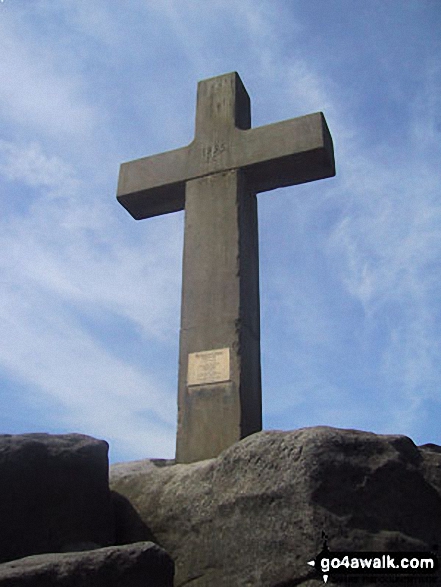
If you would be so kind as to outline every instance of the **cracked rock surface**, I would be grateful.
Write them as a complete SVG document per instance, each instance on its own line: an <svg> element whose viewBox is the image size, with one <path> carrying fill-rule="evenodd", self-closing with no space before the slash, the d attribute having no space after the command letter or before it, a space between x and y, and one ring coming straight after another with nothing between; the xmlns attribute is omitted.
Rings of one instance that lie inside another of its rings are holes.
<svg viewBox="0 0 441 587"><path fill-rule="evenodd" d="M0 587L173 587L173 563L170 557L161 548L150 542L144 542L122 546L108 547L89 551L36 555L13 561L0 565Z"/></svg>
<svg viewBox="0 0 441 587"><path fill-rule="evenodd" d="M322 427L315 427L286 432L269 431L255 434L230 447L217 458L190 464L159 463L149 460L113 465L110 470L110 487L132 508L133 525L127 517L124 527L124 541L129 541L131 534L139 535L141 521L145 532L171 555L176 565L175 587L290 587L296 585L314 587L323 584L321 577L307 563L321 551L323 544L322 532L327 533L330 551L428 551L441 542L441 449L433 445L418 448L408 437ZM121 511L120 520L126 519Z"/></svg>

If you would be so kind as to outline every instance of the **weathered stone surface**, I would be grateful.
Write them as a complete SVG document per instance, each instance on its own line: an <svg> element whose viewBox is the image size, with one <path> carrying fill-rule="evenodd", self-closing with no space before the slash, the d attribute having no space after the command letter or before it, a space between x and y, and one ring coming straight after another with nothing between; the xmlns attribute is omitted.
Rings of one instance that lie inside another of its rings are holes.
<svg viewBox="0 0 441 587"><path fill-rule="evenodd" d="M189 463L213 457L242 438L262 429L261 396L259 274L256 193L333 176L335 172L332 140L323 113L318 113L252 129L250 99L238 74L234 72L198 82L195 138L187 147L121 164L117 199L136 220L185 209L185 218L178 393L178 419L176 457L177 463ZM205 376L196 382L187 376L190 357L202 352L229 354L230 360L222 377Z"/></svg>
<svg viewBox="0 0 441 587"><path fill-rule="evenodd" d="M241 169L245 171L249 189L255 193L282 187L334 176L335 168L332 140L323 114L319 112L288 120L251 129L250 98L238 74L234 72L200 81L198 87L195 138L188 146L122 164L120 169L117 199L136 220L185 209L185 183L209 175Z"/></svg>
<svg viewBox="0 0 441 587"><path fill-rule="evenodd" d="M230 172L206 177L188 182L186 192L185 240L183 260L183 297L180 338L178 417L176 460L185 463L213 457L242 438L262 429L258 261L257 207L256 197L248 192L240 172ZM194 352L224 348L230 355L229 375L225 381L191 386L187 384L188 357Z"/></svg>
<svg viewBox="0 0 441 587"><path fill-rule="evenodd" d="M11 560L34 554L83 549L114 544L114 523L111 497L108 485L108 446L106 442L77 434L58 435L38 434L0 435L0 562Z"/></svg>
<svg viewBox="0 0 441 587"><path fill-rule="evenodd" d="M406 437L320 427L286 432L260 432L241 441L225 451L217 458L196 463L172 465L160 468L150 461L123 464L111 466L111 488L128 498L158 542L174 559L176 566L175 586L209 587L278 587L319 585L323 582L306 563L317 555L322 547L322 531L327 532L330 550L370 551L428 550L441 543L441 454L432 448L419 449Z"/></svg>
<svg viewBox="0 0 441 587"><path fill-rule="evenodd" d="M110 547L77 553L47 554L28 557L0 565L0 587L173 587L174 566L170 557L158 546L149 541L125 546Z"/></svg>

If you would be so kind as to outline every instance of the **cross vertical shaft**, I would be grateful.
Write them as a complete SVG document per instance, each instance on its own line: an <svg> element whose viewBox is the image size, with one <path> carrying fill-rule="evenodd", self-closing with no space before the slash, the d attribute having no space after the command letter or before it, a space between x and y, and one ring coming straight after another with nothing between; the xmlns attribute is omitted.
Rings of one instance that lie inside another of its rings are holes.
<svg viewBox="0 0 441 587"><path fill-rule="evenodd" d="M239 439L261 429L260 323L258 257L257 208L256 196L248 191L242 172L238 170L215 173L186 182L185 218L178 399L178 422L176 456L177 462L186 462L215 456ZM237 127L250 128L250 106L248 96L238 76L223 76L201 82L198 87L196 126L196 139L208 162L227 156L232 137ZM227 357L229 365L223 381L216 381L216 359L209 353L198 356L198 352L221 350ZM188 372L190 355L196 359L196 370L211 360L212 364L193 385Z"/></svg>
<svg viewBox="0 0 441 587"><path fill-rule="evenodd" d="M261 429L260 334L259 313L257 209L255 194L248 193L241 171L229 171L194 180L187 184L186 199L179 375L178 422L176 458L179 463L215 456L239 439ZM188 374L189 357L193 352L222 349L229 355L229 372L222 381L214 382L213 368L199 384L189 385Z"/></svg>

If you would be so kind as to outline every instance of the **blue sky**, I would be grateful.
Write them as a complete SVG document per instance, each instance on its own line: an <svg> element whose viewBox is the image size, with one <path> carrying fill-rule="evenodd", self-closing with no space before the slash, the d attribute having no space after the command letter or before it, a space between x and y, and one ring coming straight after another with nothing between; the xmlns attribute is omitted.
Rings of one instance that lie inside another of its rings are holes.
<svg viewBox="0 0 441 587"><path fill-rule="evenodd" d="M0 325L0 433L80 431L110 441L112 461L174 456L175 440L183 212L135 222L115 200L119 163L186 145L193 139L197 80L237 70L251 96L253 127L323 110L334 140L337 177L258 195L259 213L264 428L286 430L321 424L411 436L416 443L441 443L441 194L441 4L436 0L126 0L4 0L0 5Z"/></svg>

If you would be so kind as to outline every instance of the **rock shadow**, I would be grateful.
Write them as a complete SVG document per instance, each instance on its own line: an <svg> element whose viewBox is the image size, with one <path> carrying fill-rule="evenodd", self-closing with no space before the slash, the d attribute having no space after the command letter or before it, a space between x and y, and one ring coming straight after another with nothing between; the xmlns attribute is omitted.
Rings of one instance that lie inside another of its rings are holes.
<svg viewBox="0 0 441 587"><path fill-rule="evenodd" d="M145 524L136 510L127 498L115 491L111 491L111 496L114 510L115 530L115 545L121 545L145 541L150 541L157 544L158 542L154 534L146 524Z"/></svg>

